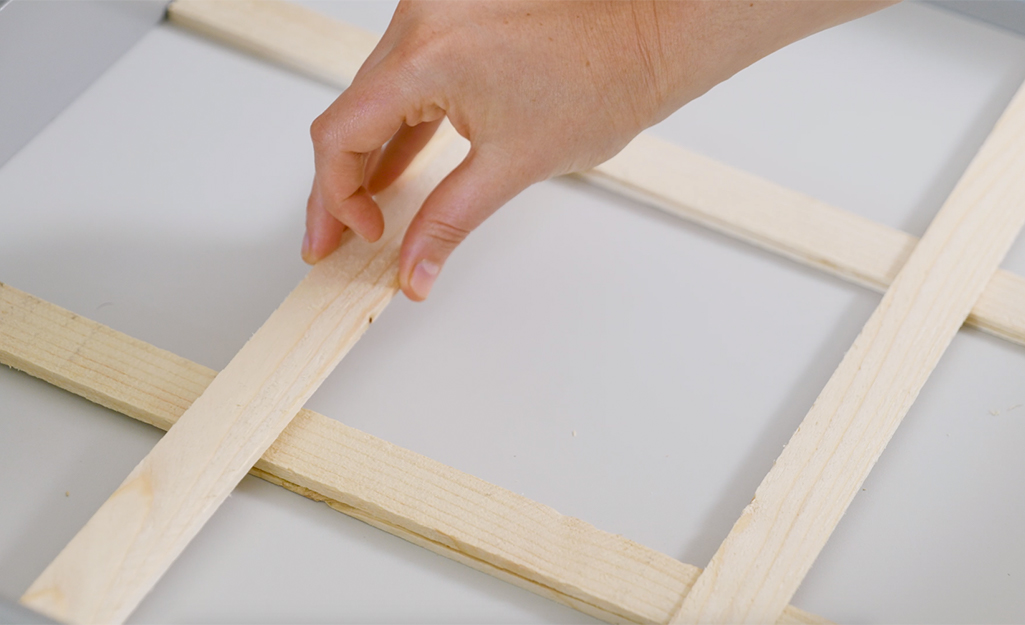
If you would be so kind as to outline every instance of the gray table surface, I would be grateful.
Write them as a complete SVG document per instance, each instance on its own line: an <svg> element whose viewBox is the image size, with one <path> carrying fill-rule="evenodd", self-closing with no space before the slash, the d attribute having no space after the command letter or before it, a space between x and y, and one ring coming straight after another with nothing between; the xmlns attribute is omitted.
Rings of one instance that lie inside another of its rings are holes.
<svg viewBox="0 0 1025 625"><path fill-rule="evenodd" d="M317 411L694 564L706 563L877 302L878 296L575 181L557 180L534 186L491 219L456 253L427 304L397 300L308 404ZM306 271L297 253L312 165L307 125L336 95L331 89L164 25L155 29L0 170L0 280L213 368L223 366ZM920 235L1025 74L1025 40L931 7L908 4L807 39L737 75L653 130L675 142L889 225ZM843 622L1025 622L1025 349L968 329L960 333L797 595L795 605ZM134 622L586 622L590 618L461 566L260 480L247 478L132 617ZM2 370L0 382L0 596L18 597L159 437L157 431L17 372ZM328 2L314 7L381 32L391 12L388 3ZM1025 274L1025 244L1016 245L1004 267Z"/></svg>

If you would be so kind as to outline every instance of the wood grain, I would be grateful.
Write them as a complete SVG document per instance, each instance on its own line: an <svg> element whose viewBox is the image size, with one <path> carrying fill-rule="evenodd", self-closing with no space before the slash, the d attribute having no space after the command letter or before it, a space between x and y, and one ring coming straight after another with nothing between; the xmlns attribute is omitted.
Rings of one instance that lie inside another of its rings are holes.
<svg viewBox="0 0 1025 625"><path fill-rule="evenodd" d="M701 570L622 537L611 534L524 497L310 411L303 409L262 457L251 473L452 559L609 622L665 623ZM167 431L213 380L216 372L0 283L0 361L133 418ZM827 621L790 607L779 622L794 623L822 623Z"/></svg>
<svg viewBox="0 0 1025 625"><path fill-rule="evenodd" d="M891 284L918 241L913 236L834 207L803 194L671 144L648 134L641 134L617 156L578 177L668 213L694 222L881 293ZM339 88L347 86L378 40L376 35L290 3L271 0L226 2L218 0L175 0L168 9L171 21ZM1025 279L1010 272L998 271L967 319L967 323L1009 341L1025 345Z"/></svg>
<svg viewBox="0 0 1025 625"><path fill-rule="evenodd" d="M683 603L673 623L701 623L774 622L790 600L944 352L996 270L1025 222L1025 88L1020 88L803 421Z"/></svg>
<svg viewBox="0 0 1025 625"><path fill-rule="evenodd" d="M379 198L388 223L385 233L377 243L366 242L350 234L339 250L315 266L170 430L23 595L23 604L61 621L78 623L123 622L274 440L397 292L398 252L405 226L434 186L461 160L469 146L448 125L395 187Z"/></svg>

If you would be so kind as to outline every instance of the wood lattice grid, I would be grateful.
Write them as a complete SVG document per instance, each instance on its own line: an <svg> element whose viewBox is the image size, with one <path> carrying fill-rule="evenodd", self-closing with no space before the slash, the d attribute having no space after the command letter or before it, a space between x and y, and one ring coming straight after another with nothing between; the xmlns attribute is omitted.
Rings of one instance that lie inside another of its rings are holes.
<svg viewBox="0 0 1025 625"><path fill-rule="evenodd" d="M998 305L998 307L1001 311L999 315L997 314L987 316L983 314L982 318L987 319L991 317L999 318L1004 325L999 327L998 332L1007 335L1013 335L1014 330L1008 330L1002 328L1006 327L1015 328L1015 323L1019 323L1014 320L1014 315L1007 312L1013 313L1015 306L1008 306L1004 305L1002 309L1001 306L1005 302L1001 301ZM859 266L855 263L854 269L848 269L842 264L837 265L841 268L837 271L842 274L849 273L853 274L857 277L864 281L870 282L874 281L878 283L886 283L887 279L871 278L866 278L863 276L867 275L872 276L871 272ZM1011 285L1007 290L1012 293L1017 293L1016 288L1016 282L1021 280L1007 274L1006 282ZM821 262L824 264L837 264L828 258L823 259L812 254L810 255L812 262ZM883 253L877 252L865 256L867 257L865 258L878 259L882 256L885 261L886 249L885 245ZM879 235L879 226L873 226L877 230L873 231L872 230L873 225L867 224L862 224L870 231L870 235ZM836 246L828 243L825 247L826 247L830 253L836 250L842 250L845 248ZM886 240L886 232L882 230L882 236L868 237L872 240ZM796 251L792 250L788 250L791 255L802 256L803 249L802 251L799 247ZM754 235L748 234L748 237L758 239L761 237L765 237L765 234L756 232ZM599 169L599 175L606 175L606 169L611 169L615 172L614 167ZM893 269L893 265L892 262L886 269L892 271ZM770 242L769 245L781 245L777 242ZM902 240L901 236L893 235L898 240ZM177 6L181 7L186 7L190 5L185 4ZM622 159L622 162L629 162L629 159ZM906 235L903 235L903 240L907 242ZM740 224L741 228L750 224ZM817 240L815 236L811 236L811 240ZM253 13L248 16L251 17L255 16L257 14ZM714 221L717 219L713 216L710 220ZM844 229L844 233L850 232L850 230ZM978 306L976 309L977 316L979 312ZM995 291L992 288L987 293ZM1017 307L1017 310L1022 310L1022 307ZM998 290L997 293L1002 293L1003 291ZM906 243L905 246L902 250L906 250ZM631 182L626 178L627 183ZM696 202L700 206L701 202ZM635 188L634 193L638 192ZM622 177L620 183L622 185ZM857 222L860 220L855 220L853 221ZM656 620L664 620L660 618ZM648 190L649 194L652 191ZM687 204L687 201L682 203ZM648 621L648 618L643 619ZM685 158L688 155L684 155ZM765 242L763 239L763 245ZM890 277L892 280L892 275ZM1011 321L1006 321L1008 319Z"/></svg>

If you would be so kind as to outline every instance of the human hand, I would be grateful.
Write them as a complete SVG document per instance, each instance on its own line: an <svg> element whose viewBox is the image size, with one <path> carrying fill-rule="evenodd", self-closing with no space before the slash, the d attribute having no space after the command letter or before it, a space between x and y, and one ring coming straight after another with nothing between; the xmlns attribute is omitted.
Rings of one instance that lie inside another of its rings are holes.
<svg viewBox="0 0 1025 625"><path fill-rule="evenodd" d="M410 299L425 299L443 265L457 245L499 207L535 181L590 168L615 155L638 133L749 64L798 38L873 11L889 3L857 0L826 2L725 0L689 2L596 2L541 0L484 1L407 1L400 4L385 34L350 86L311 126L317 171L307 207L307 233L302 256L313 264L336 249L346 226L370 241L383 234L385 218L371 196L395 180L435 132L445 115L472 146L465 160L434 189L408 227L400 252L399 284Z"/></svg>

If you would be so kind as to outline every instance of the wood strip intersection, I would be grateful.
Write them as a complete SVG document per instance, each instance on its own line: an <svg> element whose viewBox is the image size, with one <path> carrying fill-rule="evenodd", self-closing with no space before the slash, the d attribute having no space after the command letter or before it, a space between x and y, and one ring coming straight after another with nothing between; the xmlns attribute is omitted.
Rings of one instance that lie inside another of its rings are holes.
<svg viewBox="0 0 1025 625"><path fill-rule="evenodd" d="M1020 88L876 309L686 599L673 623L773 623L792 597L988 282L1025 223L1025 88Z"/></svg>
<svg viewBox="0 0 1025 625"><path fill-rule="evenodd" d="M59 621L79 623L116 623L124 621L329 374L398 291L398 255L405 227L430 192L467 153L468 145L449 125L443 125L436 137L394 186L377 197L386 217L385 235L371 244L348 232L339 250L316 265L142 461L23 595L20 602Z"/></svg>
<svg viewBox="0 0 1025 625"><path fill-rule="evenodd" d="M583 175L585 179L848 279L881 290L892 283L900 287L899 269L909 263L903 274L915 274L915 238L866 220L643 135L613 160ZM177 0L170 9L171 19L337 85L345 83L372 48L376 37L290 5L272 2L210 2L202 0ZM389 507L400 507L406 494L362 508L345 501L347 497L360 502L353 485L324 494L302 483L320 483L308 476L329 473L338 467L313 462L296 474L282 468L283 476L265 470L262 459L253 472L291 489L327 502L333 507L428 548L607 620L666 622L700 571L690 566L665 588L675 589L675 598L660 618L648 618L655 613L652 603L643 609L618 604L618 591L612 587L601 590L614 599L564 583L562 575L584 561L559 564L568 568L544 580L538 564L504 566L493 562L508 556L486 550L478 554L473 543L461 543L444 529L422 524L423 510L390 516ZM1010 340L1025 344L1025 279L999 270L989 283L977 275L970 276L979 301L967 301L962 317L949 332L951 336L964 320ZM153 386L139 403L169 403L186 396L196 380L183 368L172 386ZM70 389L119 409L141 412L145 409L96 389L105 383L68 377L64 382ZM1 359L60 381L66 378L0 345ZM282 464L312 461L326 435L320 431L317 438L295 443L302 451L299 456L282 455ZM787 599L765 611L749 610L747 616L759 621L782 610ZM145 350L134 356L143 369L153 366L152 354ZM944 344L950 317L943 316L944 331L928 338L935 344ZM917 276L930 289L943 290L932 277ZM693 176L694 184L673 184L683 172ZM698 593L687 599L687 607L708 601ZM789 607L782 618L806 618ZM637 572L628 569L617 581L633 579ZM943 347L920 357L939 359ZM652 579L640 578L647 589L659 587ZM0 315L0 341L4 341L5 319ZM657 167L640 166L647 159L655 159ZM128 367L113 362L106 365L121 371ZM916 389L901 401L909 406ZM350 453L369 443L346 447ZM880 335L889 326L878 321ZM722 603L732 611L733 598ZM989 256L979 262L998 264ZM1004 189L1009 198L1019 191ZM70 359L60 367L74 368ZM699 579L712 580L711 572ZM419 474L423 465L410 470ZM925 376L933 368L926 363ZM871 354L871 344L862 349ZM593 556L585 561L593 567Z"/></svg>
<svg viewBox="0 0 1025 625"><path fill-rule="evenodd" d="M544 505L310 411L303 409L260 459L251 473L449 558L608 622L666 623L701 570L622 537L604 532L583 521L561 515ZM0 362L163 430L169 429L214 378L214 371L5 285L0 285ZM792 607L785 612L780 623L826 623L822 619Z"/></svg>

